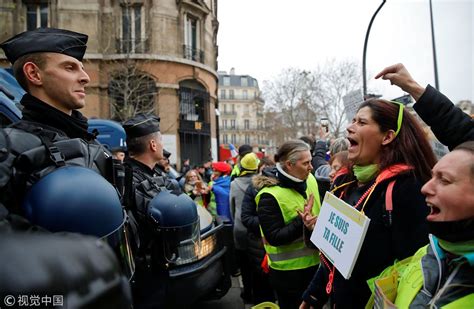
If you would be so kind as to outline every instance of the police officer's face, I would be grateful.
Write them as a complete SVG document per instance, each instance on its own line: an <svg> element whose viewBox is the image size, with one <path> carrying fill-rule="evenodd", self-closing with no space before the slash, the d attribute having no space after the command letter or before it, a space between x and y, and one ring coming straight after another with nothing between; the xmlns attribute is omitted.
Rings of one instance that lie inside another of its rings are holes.
<svg viewBox="0 0 474 309"><path fill-rule="evenodd" d="M432 171L432 178L423 186L421 191L426 197L426 201L432 212L428 215L427 219L431 221L453 221L474 218L474 181L471 170L474 160L474 156L466 151L462 150L455 150L442 158L434 167Z"/></svg>
<svg viewBox="0 0 474 309"><path fill-rule="evenodd" d="M288 161L285 163L287 170L288 174L301 180L306 180L311 172L313 167L312 166L311 162L312 158L310 151L308 150L309 151L304 151L300 152L300 156L299 158L294 164Z"/></svg>
<svg viewBox="0 0 474 309"><path fill-rule="evenodd" d="M157 161L164 159L163 153L163 149L162 138L161 133L158 132L154 137L153 141L152 141L154 153L156 154L156 157Z"/></svg>
<svg viewBox="0 0 474 309"><path fill-rule="evenodd" d="M41 99L67 114L71 114L71 110L79 109L85 106L85 95L86 97L85 87L90 81L89 75L84 70L83 64L75 58L65 55L57 53L47 53L47 60L45 68L39 70L39 74L41 81L41 86L39 90L42 94Z"/></svg>

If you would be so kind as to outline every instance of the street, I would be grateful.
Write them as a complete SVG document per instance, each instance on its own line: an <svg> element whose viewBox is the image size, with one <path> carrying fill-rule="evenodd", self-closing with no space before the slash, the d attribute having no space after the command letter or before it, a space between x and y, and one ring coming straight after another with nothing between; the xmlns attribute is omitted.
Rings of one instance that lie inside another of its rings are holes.
<svg viewBox="0 0 474 309"><path fill-rule="evenodd" d="M224 297L218 300L207 301L203 301L195 304L194 308L203 309L215 309L219 308L232 309L249 309L253 305L245 304L240 296L241 290L241 277L232 277L232 286Z"/></svg>

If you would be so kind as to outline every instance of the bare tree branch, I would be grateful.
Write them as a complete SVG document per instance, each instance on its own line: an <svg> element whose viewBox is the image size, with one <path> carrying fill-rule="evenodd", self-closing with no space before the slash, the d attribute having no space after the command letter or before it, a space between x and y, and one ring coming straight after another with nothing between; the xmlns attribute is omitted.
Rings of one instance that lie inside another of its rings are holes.
<svg viewBox="0 0 474 309"><path fill-rule="evenodd" d="M342 98L349 92L361 87L360 69L358 63L351 61L340 61L332 60L312 71L290 68L284 69L274 80L264 82L263 93L266 103L267 116L266 121L269 132L269 137L274 139L277 144L289 138L294 138L301 134L310 135L316 135L321 116L329 119L331 132L336 137L343 133L345 124L345 112Z"/></svg>

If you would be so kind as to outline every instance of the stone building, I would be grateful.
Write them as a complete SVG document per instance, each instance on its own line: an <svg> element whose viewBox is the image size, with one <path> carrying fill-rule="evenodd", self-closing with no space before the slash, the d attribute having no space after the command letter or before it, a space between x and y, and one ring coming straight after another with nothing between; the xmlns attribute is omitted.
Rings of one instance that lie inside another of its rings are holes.
<svg viewBox="0 0 474 309"><path fill-rule="evenodd" d="M165 148L172 153L171 162L180 165L181 159L190 158L193 165L211 158L217 159L217 126L215 113L218 79L217 70L217 0L10 0L2 0L0 4L0 42L18 33L39 27L56 27L89 34L88 48L84 60L84 65L91 78L87 90L87 106L81 111L88 117L109 118L121 121L139 112L153 112L161 116L161 128ZM9 67L4 54L0 51L0 66Z"/></svg>
<svg viewBox="0 0 474 309"><path fill-rule="evenodd" d="M222 71L218 71L219 79L219 136L221 145L225 146L231 144L237 148L243 144L248 144L254 147L254 151L261 151L265 152L268 145L267 135L264 123L264 101L261 97L261 95L257 80L249 75L236 75L233 68L229 74Z"/></svg>

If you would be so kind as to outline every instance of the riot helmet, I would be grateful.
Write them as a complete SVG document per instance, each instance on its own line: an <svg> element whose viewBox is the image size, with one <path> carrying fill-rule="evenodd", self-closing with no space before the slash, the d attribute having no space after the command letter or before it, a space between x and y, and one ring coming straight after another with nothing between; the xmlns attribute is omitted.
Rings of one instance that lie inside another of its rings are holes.
<svg viewBox="0 0 474 309"><path fill-rule="evenodd" d="M200 223L196 205L192 199L187 194L181 194L177 195L164 190L154 197L150 202L148 208L148 216L151 221L152 229L159 234L163 246L162 250L165 260L169 263L177 265L184 264L198 260L201 248L200 239Z"/></svg>
<svg viewBox="0 0 474 309"><path fill-rule="evenodd" d="M66 166L55 170L38 180L27 193L22 205L25 216L32 223L53 232L72 232L99 237L108 243L118 256L123 265L125 274L131 279L134 269L134 264L129 242L130 237L127 225L127 217L123 209L116 189L99 174L90 169L77 166Z"/></svg>

